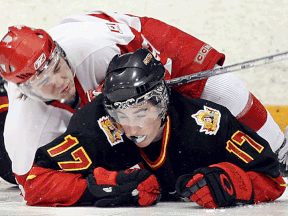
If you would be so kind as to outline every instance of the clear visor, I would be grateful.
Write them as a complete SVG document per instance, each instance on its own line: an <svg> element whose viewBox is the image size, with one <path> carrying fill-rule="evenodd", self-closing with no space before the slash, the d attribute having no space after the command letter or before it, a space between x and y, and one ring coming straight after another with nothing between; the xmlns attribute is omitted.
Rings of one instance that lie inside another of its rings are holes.
<svg viewBox="0 0 288 216"><path fill-rule="evenodd" d="M114 122L115 121L122 126L139 127L147 127L147 123L148 124L154 121L163 113L163 109L165 109L165 107L161 107L155 106L149 101L145 101L147 102L141 104L141 105L134 106L124 109L111 109L107 110L109 115L113 118Z"/></svg>
<svg viewBox="0 0 288 216"><path fill-rule="evenodd" d="M152 90L141 96L137 98L131 98L126 100L122 102L106 103L105 107L109 115L119 124L123 126L138 126L143 127L159 118L164 119L168 108L168 104L169 100L167 88L165 87L164 80L162 83Z"/></svg>
<svg viewBox="0 0 288 216"><path fill-rule="evenodd" d="M24 83L20 84L19 87L23 92L23 93L29 97L43 101L47 101L52 99L47 98L43 92L41 90L44 85L48 85L53 80L52 78L55 73L55 70L60 61L61 53L61 49L57 43L55 47L55 48L51 55L50 56L46 61L42 67L40 67L34 75Z"/></svg>

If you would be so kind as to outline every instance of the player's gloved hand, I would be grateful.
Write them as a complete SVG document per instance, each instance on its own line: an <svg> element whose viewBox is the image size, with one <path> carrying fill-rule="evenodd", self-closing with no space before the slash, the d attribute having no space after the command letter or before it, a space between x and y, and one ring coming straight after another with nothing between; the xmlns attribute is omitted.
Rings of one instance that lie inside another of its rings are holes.
<svg viewBox="0 0 288 216"><path fill-rule="evenodd" d="M94 169L93 174L91 174L86 178L90 192L97 198L97 200L94 205L99 207L110 206L144 206L149 206L158 202L161 196L159 184L155 176L151 174L148 170L133 169L129 169L124 171L109 171L101 167L99 167Z"/></svg>
<svg viewBox="0 0 288 216"><path fill-rule="evenodd" d="M253 203L254 198L254 194L253 187L251 181L245 172L239 167L233 164L226 162L222 162L222 163L211 165L207 167L196 169L193 174L189 174L180 176L176 184L176 188L178 193L184 197L189 198L197 204L206 208L214 208L233 205L237 203Z"/></svg>

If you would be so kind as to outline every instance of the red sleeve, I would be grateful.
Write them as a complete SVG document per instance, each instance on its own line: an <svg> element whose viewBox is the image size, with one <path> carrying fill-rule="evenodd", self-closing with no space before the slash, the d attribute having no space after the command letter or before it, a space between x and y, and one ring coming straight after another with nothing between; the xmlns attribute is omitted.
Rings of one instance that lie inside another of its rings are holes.
<svg viewBox="0 0 288 216"><path fill-rule="evenodd" d="M29 174L24 182L22 177L22 183L24 187L25 195L24 197L27 202L27 205L42 206L70 206L76 203L80 198L84 192L87 187L86 181L81 174L76 174L68 173L60 171L48 169L40 167L33 167L29 173ZM19 179L19 175L17 179Z"/></svg>
<svg viewBox="0 0 288 216"><path fill-rule="evenodd" d="M171 78L179 77L185 75L207 70L212 69L215 65L217 63L222 66L225 58L224 54L220 53L209 45L186 33L174 27L152 18L144 17L139 17L142 27L141 33L147 38L152 45L164 55L172 59L172 71ZM180 86L174 87L180 91L187 96L192 97L200 97L201 95L207 79L204 79Z"/></svg>
<svg viewBox="0 0 288 216"><path fill-rule="evenodd" d="M151 45L161 52L156 54L160 57L162 63L165 65L167 57L172 60L172 69L171 76L165 76L165 79L170 79L211 69L217 64L222 65L225 58L224 54L220 53L209 45L186 33L176 28L158 20L152 18L135 16L127 14L127 15L139 18L141 22L141 34L134 29L130 27L132 31L135 35L135 39L127 46L119 46L122 53L133 52L141 47L143 41L142 34L149 42L147 45L154 55L153 48L149 46ZM199 98L203 91L207 79L197 81L184 85L173 87L187 96ZM108 20L112 22L117 22L114 18L106 14L103 13L99 14L91 14L89 15ZM135 41L139 42L140 40L141 43L135 43Z"/></svg>
<svg viewBox="0 0 288 216"><path fill-rule="evenodd" d="M280 177L274 179L274 178L267 176L266 174L254 172L251 171L246 173L249 177L252 183L254 190L255 197L254 198L254 202L257 203L269 201L274 200L280 197L284 192L286 188L286 184L282 176L278 176Z"/></svg>
<svg viewBox="0 0 288 216"><path fill-rule="evenodd" d="M225 58L224 54L220 53L209 45L198 39L176 28L158 20L152 18L135 16L127 14L127 15L137 17L140 19L141 25L141 32L151 45L161 52L159 55L163 64L166 62L166 56L172 60L172 70L171 77L166 76L165 78L174 78L194 73L211 69L217 64L222 65ZM173 87L185 95L191 97L200 97L204 88L207 79L197 81L184 85ZM132 52L140 48L139 44L134 44L132 43L127 46L120 46L122 53ZM101 14L90 14L93 16L115 22L114 18L103 13ZM133 42L142 40L141 35L131 27L131 29L135 35L136 39L133 40Z"/></svg>

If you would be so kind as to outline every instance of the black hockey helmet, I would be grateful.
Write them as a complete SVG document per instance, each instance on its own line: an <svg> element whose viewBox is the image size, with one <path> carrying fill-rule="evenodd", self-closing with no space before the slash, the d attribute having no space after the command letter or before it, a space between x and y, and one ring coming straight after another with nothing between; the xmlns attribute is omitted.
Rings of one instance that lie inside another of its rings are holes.
<svg viewBox="0 0 288 216"><path fill-rule="evenodd" d="M161 62L157 60L149 50L141 48L134 52L121 55L117 55L111 60L104 81L102 91L104 95L104 104L110 115L112 109L123 109L138 105L149 100L156 106L163 108L162 113L166 113L169 99L168 96L168 91L165 85L164 79L165 73L165 69Z"/></svg>
<svg viewBox="0 0 288 216"><path fill-rule="evenodd" d="M122 101L132 98L138 97L146 93L158 84L162 82L165 74L165 70L162 64L154 58L152 54L149 50L145 49L139 49L133 53L129 53L122 55L116 55L112 60L109 65L106 75L103 87L103 92L107 98L111 103L115 102Z"/></svg>

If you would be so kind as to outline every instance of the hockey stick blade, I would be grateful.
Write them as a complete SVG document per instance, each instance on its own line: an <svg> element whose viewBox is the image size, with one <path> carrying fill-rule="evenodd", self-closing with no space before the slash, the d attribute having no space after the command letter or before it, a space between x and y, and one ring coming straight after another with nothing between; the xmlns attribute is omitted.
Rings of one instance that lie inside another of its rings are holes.
<svg viewBox="0 0 288 216"><path fill-rule="evenodd" d="M268 64L281 61L288 58L288 52L283 52L285 53L281 53L264 57L240 63L234 64L229 66L221 67L209 70L187 75L169 80L165 81L168 87L172 87L178 85L180 85L207 78L213 76L237 71L250 68Z"/></svg>

